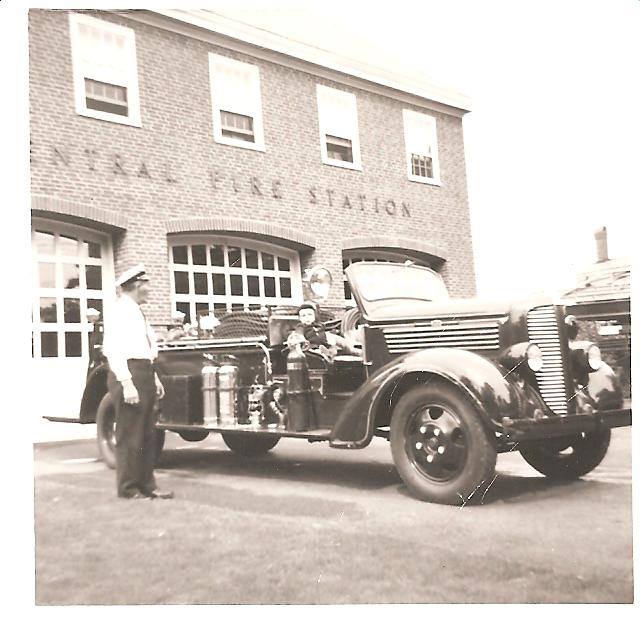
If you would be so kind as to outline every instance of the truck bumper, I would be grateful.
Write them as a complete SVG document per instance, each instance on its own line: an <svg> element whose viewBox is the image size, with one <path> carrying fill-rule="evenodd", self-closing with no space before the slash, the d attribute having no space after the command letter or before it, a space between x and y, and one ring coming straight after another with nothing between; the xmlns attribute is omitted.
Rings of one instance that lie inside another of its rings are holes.
<svg viewBox="0 0 640 624"><path fill-rule="evenodd" d="M587 413L577 414L560 417L548 417L537 420L529 419L517 420L505 417L502 422L504 438L510 442L543 439L581 433L585 433L631 425L632 419L630 408Z"/></svg>

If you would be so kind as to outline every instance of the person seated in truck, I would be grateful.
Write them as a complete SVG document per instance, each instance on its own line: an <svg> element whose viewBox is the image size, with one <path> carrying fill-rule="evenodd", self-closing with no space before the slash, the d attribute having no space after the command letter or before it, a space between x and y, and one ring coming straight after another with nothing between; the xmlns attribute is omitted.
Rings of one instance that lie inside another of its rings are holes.
<svg viewBox="0 0 640 624"><path fill-rule="evenodd" d="M295 328L294 332L303 337L310 344L312 348L317 348L330 359L333 359L340 349L351 355L362 356L362 350L356 346L353 342L332 332L327 332L322 324L318 319L318 312L316 304L312 302L304 302L298 309L298 315L300 322Z"/></svg>
<svg viewBox="0 0 640 624"><path fill-rule="evenodd" d="M184 324L185 314L180 311L174 311L171 317L172 322L168 329L166 340L169 341L178 340L186 336L187 332L185 331Z"/></svg>

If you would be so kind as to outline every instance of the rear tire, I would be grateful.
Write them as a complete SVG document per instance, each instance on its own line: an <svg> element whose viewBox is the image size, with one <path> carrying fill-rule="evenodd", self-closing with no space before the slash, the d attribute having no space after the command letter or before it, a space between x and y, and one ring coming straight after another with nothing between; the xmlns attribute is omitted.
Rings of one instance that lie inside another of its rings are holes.
<svg viewBox="0 0 640 624"><path fill-rule="evenodd" d="M186 431L179 431L178 434L183 440L190 442L198 442L202 441L208 437L210 431L190 431L184 430Z"/></svg>
<svg viewBox="0 0 640 624"><path fill-rule="evenodd" d="M412 495L421 500L445 504L464 504L480 501L483 494L482 486L488 487L494 475L497 455L495 445L475 410L458 390L446 382L438 380L432 380L427 383L410 389L400 398L393 411L390 430L390 440L393 459L399 474Z"/></svg>
<svg viewBox="0 0 640 624"><path fill-rule="evenodd" d="M96 414L97 446L100 459L111 469L115 469L116 465L116 459L115 450L116 446L115 427L115 407L109 392L102 399L98 407ZM165 437L165 430L156 428L155 453L154 465L158 463L164 445Z"/></svg>
<svg viewBox="0 0 640 624"><path fill-rule="evenodd" d="M245 457L253 457L265 454L277 445L281 437L274 434L246 434L230 433L226 432L221 434L225 443L231 451Z"/></svg>
<svg viewBox="0 0 640 624"><path fill-rule="evenodd" d="M550 478L561 480L574 480L588 473L597 467L603 460L609 447L611 435L611 430L607 429L599 432L585 433L574 436L547 440L543 442L529 443L521 447L520 452L525 461L540 473Z"/></svg>

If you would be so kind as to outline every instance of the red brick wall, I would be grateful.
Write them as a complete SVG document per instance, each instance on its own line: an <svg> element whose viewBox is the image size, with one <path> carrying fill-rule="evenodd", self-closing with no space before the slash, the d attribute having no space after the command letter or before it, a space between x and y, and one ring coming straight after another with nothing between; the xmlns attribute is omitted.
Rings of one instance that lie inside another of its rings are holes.
<svg viewBox="0 0 640 624"><path fill-rule="evenodd" d="M234 217L269 221L309 232L317 238L316 251L301 256L303 267L322 262L335 276L330 304L342 301L341 240L360 234L381 233L423 240L448 250L442 273L453 296L469 296L476 293L466 183L461 118L421 108L437 118L441 179L441 187L407 181L403 133L402 102L362 90L349 88L308 74L105 13L96 13L97 17L129 26L135 29L142 123L140 128L83 117L75 113L68 15L66 11L31 10L29 19L32 191L125 213L129 230L114 240L116 274L133 262L145 261L156 287L149 311L154 322L165 322L169 315L168 249L165 224L168 219L225 214ZM213 141L207 52L215 51L259 66L260 73L266 153L217 144ZM363 171L348 170L322 164L320 158L316 96L317 82L356 92ZM390 198L397 204L397 215L388 215L383 206ZM252 194L250 177L258 178L263 195ZM272 197L272 182L279 180L282 198ZM318 204L311 204L309 189L316 188ZM218 189L212 186L211 171L218 171ZM411 217L402 216L401 202L407 203ZM117 156L126 174L120 173L114 163ZM366 195L365 208L361 211L359 195ZM327 189L333 190L333 206L329 205ZM139 173L143 162L151 177ZM347 194L352 207L343 207ZM85 150L95 150L92 159ZM66 159L58 157L56 147Z"/></svg>

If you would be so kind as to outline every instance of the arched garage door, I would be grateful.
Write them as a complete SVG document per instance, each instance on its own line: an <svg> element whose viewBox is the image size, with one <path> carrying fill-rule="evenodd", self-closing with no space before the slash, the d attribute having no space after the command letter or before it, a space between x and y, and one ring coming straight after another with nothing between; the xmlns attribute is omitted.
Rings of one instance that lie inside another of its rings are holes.
<svg viewBox="0 0 640 624"><path fill-rule="evenodd" d="M82 227L41 219L34 219L32 223L33 291L32 306L32 352L35 377L38 381L33 407L37 417L46 416L77 418L88 363L89 333L92 327L86 320L87 308L94 308L103 313L110 307L114 294L113 262L111 241L108 235Z"/></svg>

